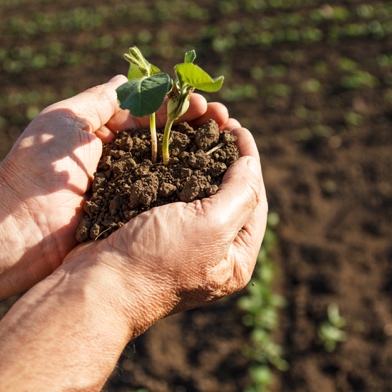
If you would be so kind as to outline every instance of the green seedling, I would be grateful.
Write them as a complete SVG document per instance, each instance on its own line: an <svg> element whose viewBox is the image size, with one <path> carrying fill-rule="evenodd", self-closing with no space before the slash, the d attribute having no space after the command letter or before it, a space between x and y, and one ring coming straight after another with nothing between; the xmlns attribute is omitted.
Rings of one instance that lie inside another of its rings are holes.
<svg viewBox="0 0 392 392"><path fill-rule="evenodd" d="M214 79L209 76L205 71L193 63L196 57L196 53L193 49L185 54L184 63L176 65L174 68L176 75L176 80L172 83L172 88L168 95L168 108L167 121L165 126L162 147L162 155L164 164L167 165L169 161L169 144L170 134L173 123L187 111L189 107L189 100L190 96L195 89L198 89L205 92L216 92L221 88L224 78L222 75Z"/></svg>
<svg viewBox="0 0 392 392"><path fill-rule="evenodd" d="M218 91L222 85L224 77L220 76L216 78L212 78L203 70L193 63L196 57L196 52L193 50L186 53L184 58L184 62L176 65L174 69L176 77L173 81L168 74L162 72L156 67L150 64L136 47L130 48L130 54L124 56L131 63L128 73L128 81L116 89L121 108L130 110L131 114L137 117L142 117L148 115L154 118L153 122L150 121L151 134L151 138L156 145L155 124L155 112L160 108L167 96L167 120L165 125L162 143L162 160L166 166L170 161L169 149L170 134L174 122L188 110L190 96L195 89L210 93ZM157 154L152 152L153 161L155 162Z"/></svg>
<svg viewBox="0 0 392 392"><path fill-rule="evenodd" d="M346 324L345 318L340 315L339 309L335 304L330 304L327 311L328 315L328 320L320 325L318 329L318 333L319 337L323 343L324 347L326 351L330 352L334 351L338 343L346 341L347 335L342 329Z"/></svg>
<svg viewBox="0 0 392 392"><path fill-rule="evenodd" d="M129 109L134 116L141 117L149 115L150 122L151 144L151 150L152 162L155 163L157 159L157 155L158 147L156 129L156 117L155 112L161 105L165 96L170 88L170 77L166 74L161 72L159 68L149 63L144 57L137 47L131 47L128 53L123 55L130 64L128 72L128 82L119 87L117 90L118 97L120 101L120 107L124 109Z"/></svg>

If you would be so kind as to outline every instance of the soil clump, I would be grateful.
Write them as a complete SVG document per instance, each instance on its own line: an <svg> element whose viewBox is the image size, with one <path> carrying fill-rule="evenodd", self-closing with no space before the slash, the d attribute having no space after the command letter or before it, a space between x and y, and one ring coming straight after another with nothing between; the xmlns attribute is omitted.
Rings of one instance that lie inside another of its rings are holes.
<svg viewBox="0 0 392 392"><path fill-rule="evenodd" d="M211 196L217 192L227 168L240 156L235 142L237 138L228 131L220 132L217 124L214 120L210 120L197 130L184 122L171 132L170 151L171 160L167 166L160 162L152 163L151 158L150 130L141 129L118 132L114 140L104 144L103 151L92 185L90 199L83 205L86 215L79 225L76 235L78 242L105 238L137 215L154 207L178 201L189 202ZM163 134L158 132L158 141L161 142Z"/></svg>

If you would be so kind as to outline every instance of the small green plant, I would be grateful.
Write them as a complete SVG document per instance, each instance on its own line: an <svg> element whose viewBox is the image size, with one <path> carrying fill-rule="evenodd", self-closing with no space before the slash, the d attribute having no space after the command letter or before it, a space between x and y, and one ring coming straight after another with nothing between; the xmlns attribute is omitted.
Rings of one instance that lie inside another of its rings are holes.
<svg viewBox="0 0 392 392"><path fill-rule="evenodd" d="M327 310L328 320L321 324L318 329L318 335L322 342L326 351L331 352L335 350L338 343L346 341L347 336L346 332L341 329L347 324L345 318L341 316L339 310L338 306L334 304L330 304Z"/></svg>
<svg viewBox="0 0 392 392"><path fill-rule="evenodd" d="M170 79L168 75L164 73L157 67L148 62L137 47L131 47L128 53L123 55L130 64L128 72L128 83L122 86L117 90L119 99L120 99L122 108L128 108L135 116L140 117L149 114L150 122L152 161L154 164L156 161L158 148L156 130L156 118L155 111L160 107L161 101L168 91L170 84ZM158 102L151 100L148 101L152 106L142 105L141 100L144 89L155 90L158 98ZM135 99L135 97L140 99Z"/></svg>
<svg viewBox="0 0 392 392"><path fill-rule="evenodd" d="M177 64L174 68L176 77L173 81L168 74L161 72L159 68L149 63L143 56L138 48L133 47L124 56L130 63L127 82L116 89L121 108L130 110L131 114L138 117L150 116L150 127L152 144L152 159L154 163L157 158L157 140L155 126L155 113L161 106L167 96L167 120L165 125L162 143L162 161L166 166L170 160L169 149L170 134L174 122L188 110L190 96L195 89L210 93L218 91L223 84L224 76L213 78L194 63L197 53L193 50L186 52L183 63Z"/></svg>

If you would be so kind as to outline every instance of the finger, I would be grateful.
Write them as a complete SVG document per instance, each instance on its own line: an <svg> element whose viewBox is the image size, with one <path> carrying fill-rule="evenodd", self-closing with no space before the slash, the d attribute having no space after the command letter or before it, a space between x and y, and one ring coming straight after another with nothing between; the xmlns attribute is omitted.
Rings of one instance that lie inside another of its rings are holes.
<svg viewBox="0 0 392 392"><path fill-rule="evenodd" d="M48 113L57 110L68 110L79 119L83 119L86 123L84 129L89 132L93 133L104 126L113 116L121 110L118 105L117 100L116 88L128 80L125 76L118 75L105 84L99 85L89 89L73 97L54 104L45 109L42 113Z"/></svg>
<svg viewBox="0 0 392 392"><path fill-rule="evenodd" d="M110 120L107 124L107 127L114 132L118 130L123 131L134 128L144 128L149 127L149 116L139 118L133 117L129 111L125 110L126 111L118 111ZM204 97L199 94L192 94L190 98L190 106L187 112L178 121L190 121L203 115L207 110L207 103ZM165 99L164 103L156 113L156 125L159 129L164 127L167 119L167 99Z"/></svg>
<svg viewBox="0 0 392 392"><path fill-rule="evenodd" d="M147 127L149 121L147 117L140 119L135 118L130 114L129 110L120 110L114 114L112 118L108 121L106 125L108 129L109 129L114 133L117 131L125 131L129 129L137 128L142 127Z"/></svg>
<svg viewBox="0 0 392 392"><path fill-rule="evenodd" d="M190 96L190 104L189 108L185 114L179 118L176 122L177 123L184 121L190 122L200 117L206 113L207 109L207 102L205 98L201 95L196 93ZM157 127L164 127L167 117L167 100L165 100L164 104L157 113Z"/></svg>
<svg viewBox="0 0 392 392"><path fill-rule="evenodd" d="M233 243L233 250L236 256L235 257L248 273L249 279L254 267L255 266L246 262L248 260L252 260L256 261L257 256L259 252L264 235L267 223L268 211L268 204L265 187L262 180L257 206L250 215L249 218L238 233Z"/></svg>
<svg viewBox="0 0 392 392"><path fill-rule="evenodd" d="M229 118L223 126L222 129L228 130L230 131L234 129L235 128L241 128L241 125L238 120L237 120L233 118Z"/></svg>
<svg viewBox="0 0 392 392"><path fill-rule="evenodd" d="M208 120L213 119L217 122L218 126L222 129L229 119L229 115L228 110L223 104L216 102L212 102L207 105L206 111L204 114L192 121L191 125L197 127L204 125Z"/></svg>
<svg viewBox="0 0 392 392"><path fill-rule="evenodd" d="M104 125L95 132L95 134L101 141L106 143L112 141L115 137L115 133L111 131L108 127Z"/></svg>
<svg viewBox="0 0 392 392"><path fill-rule="evenodd" d="M249 278L253 270L261 245L264 235L267 223L268 209L268 204L264 187L262 189L260 196L260 200L254 211L250 216L248 221L239 232L233 244L234 251L236 255L236 259L244 266ZM248 260L252 260L255 262L250 264L246 262Z"/></svg>
<svg viewBox="0 0 392 392"><path fill-rule="evenodd" d="M205 217L215 222L213 229L218 231L227 228L227 233L233 241L238 232L246 223L250 215L264 195L260 161L258 150L253 137L247 129L243 128L236 128L231 131L238 137L237 141L239 148L241 157L229 167L216 194L207 198L203 199L199 202L189 203L185 208L186 212L194 213L201 209Z"/></svg>
<svg viewBox="0 0 392 392"><path fill-rule="evenodd" d="M220 287L215 294L218 297L232 293L242 289L250 280L256 264L258 255L265 232L267 217L267 203L261 198L258 205L250 216L247 223L238 233L236 237L231 244L227 253L227 257L214 267L212 272L219 280L221 284L216 286Z"/></svg>
<svg viewBox="0 0 392 392"><path fill-rule="evenodd" d="M259 151L253 136L249 130L245 128L234 128L230 129L231 133L237 137L236 144L239 150L240 156L251 156L260 161Z"/></svg>
<svg viewBox="0 0 392 392"><path fill-rule="evenodd" d="M212 229L217 232L225 232L234 239L238 232L247 222L250 216L258 204L262 193L262 180L260 164L259 160L252 156L248 156L240 158L230 166L225 175L217 193L214 195L201 200L201 205L206 219L214 223ZM211 233L206 234L211 236Z"/></svg>
<svg viewBox="0 0 392 392"><path fill-rule="evenodd" d="M265 232L267 223L268 205L265 189L262 182L257 204L253 211L249 214L245 223L238 232L236 232L233 240L227 253L227 259L214 268L219 270L219 276L226 281L222 286L224 293L229 294L243 288L249 282L256 264L257 258Z"/></svg>
<svg viewBox="0 0 392 392"><path fill-rule="evenodd" d="M246 156L253 157L255 166L253 168L255 174L260 180L259 196L257 204L253 212L249 215L248 219L239 231L233 244L233 253L236 260L238 260L237 266L242 266L242 272L245 280L249 280L252 273L265 231L267 221L268 205L265 188L262 175L259 152L253 137L247 129L243 128L234 128L230 131L237 136L237 144L241 156ZM230 179L223 178L224 182ZM253 260L253 262L249 263L249 260Z"/></svg>

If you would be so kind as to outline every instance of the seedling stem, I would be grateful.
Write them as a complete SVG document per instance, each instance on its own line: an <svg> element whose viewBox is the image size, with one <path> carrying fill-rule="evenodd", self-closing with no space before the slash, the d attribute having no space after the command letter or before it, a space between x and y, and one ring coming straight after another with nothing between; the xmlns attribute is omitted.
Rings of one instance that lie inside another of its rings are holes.
<svg viewBox="0 0 392 392"><path fill-rule="evenodd" d="M129 49L129 53L124 54L124 57L130 64L128 72L128 81L132 80L147 77L147 78L157 74L161 73L160 69L153 65L148 62L137 47L132 47ZM151 146L151 158L153 163L156 163L157 159L158 149L157 137L156 128L156 116L155 112L149 113L150 124Z"/></svg>

